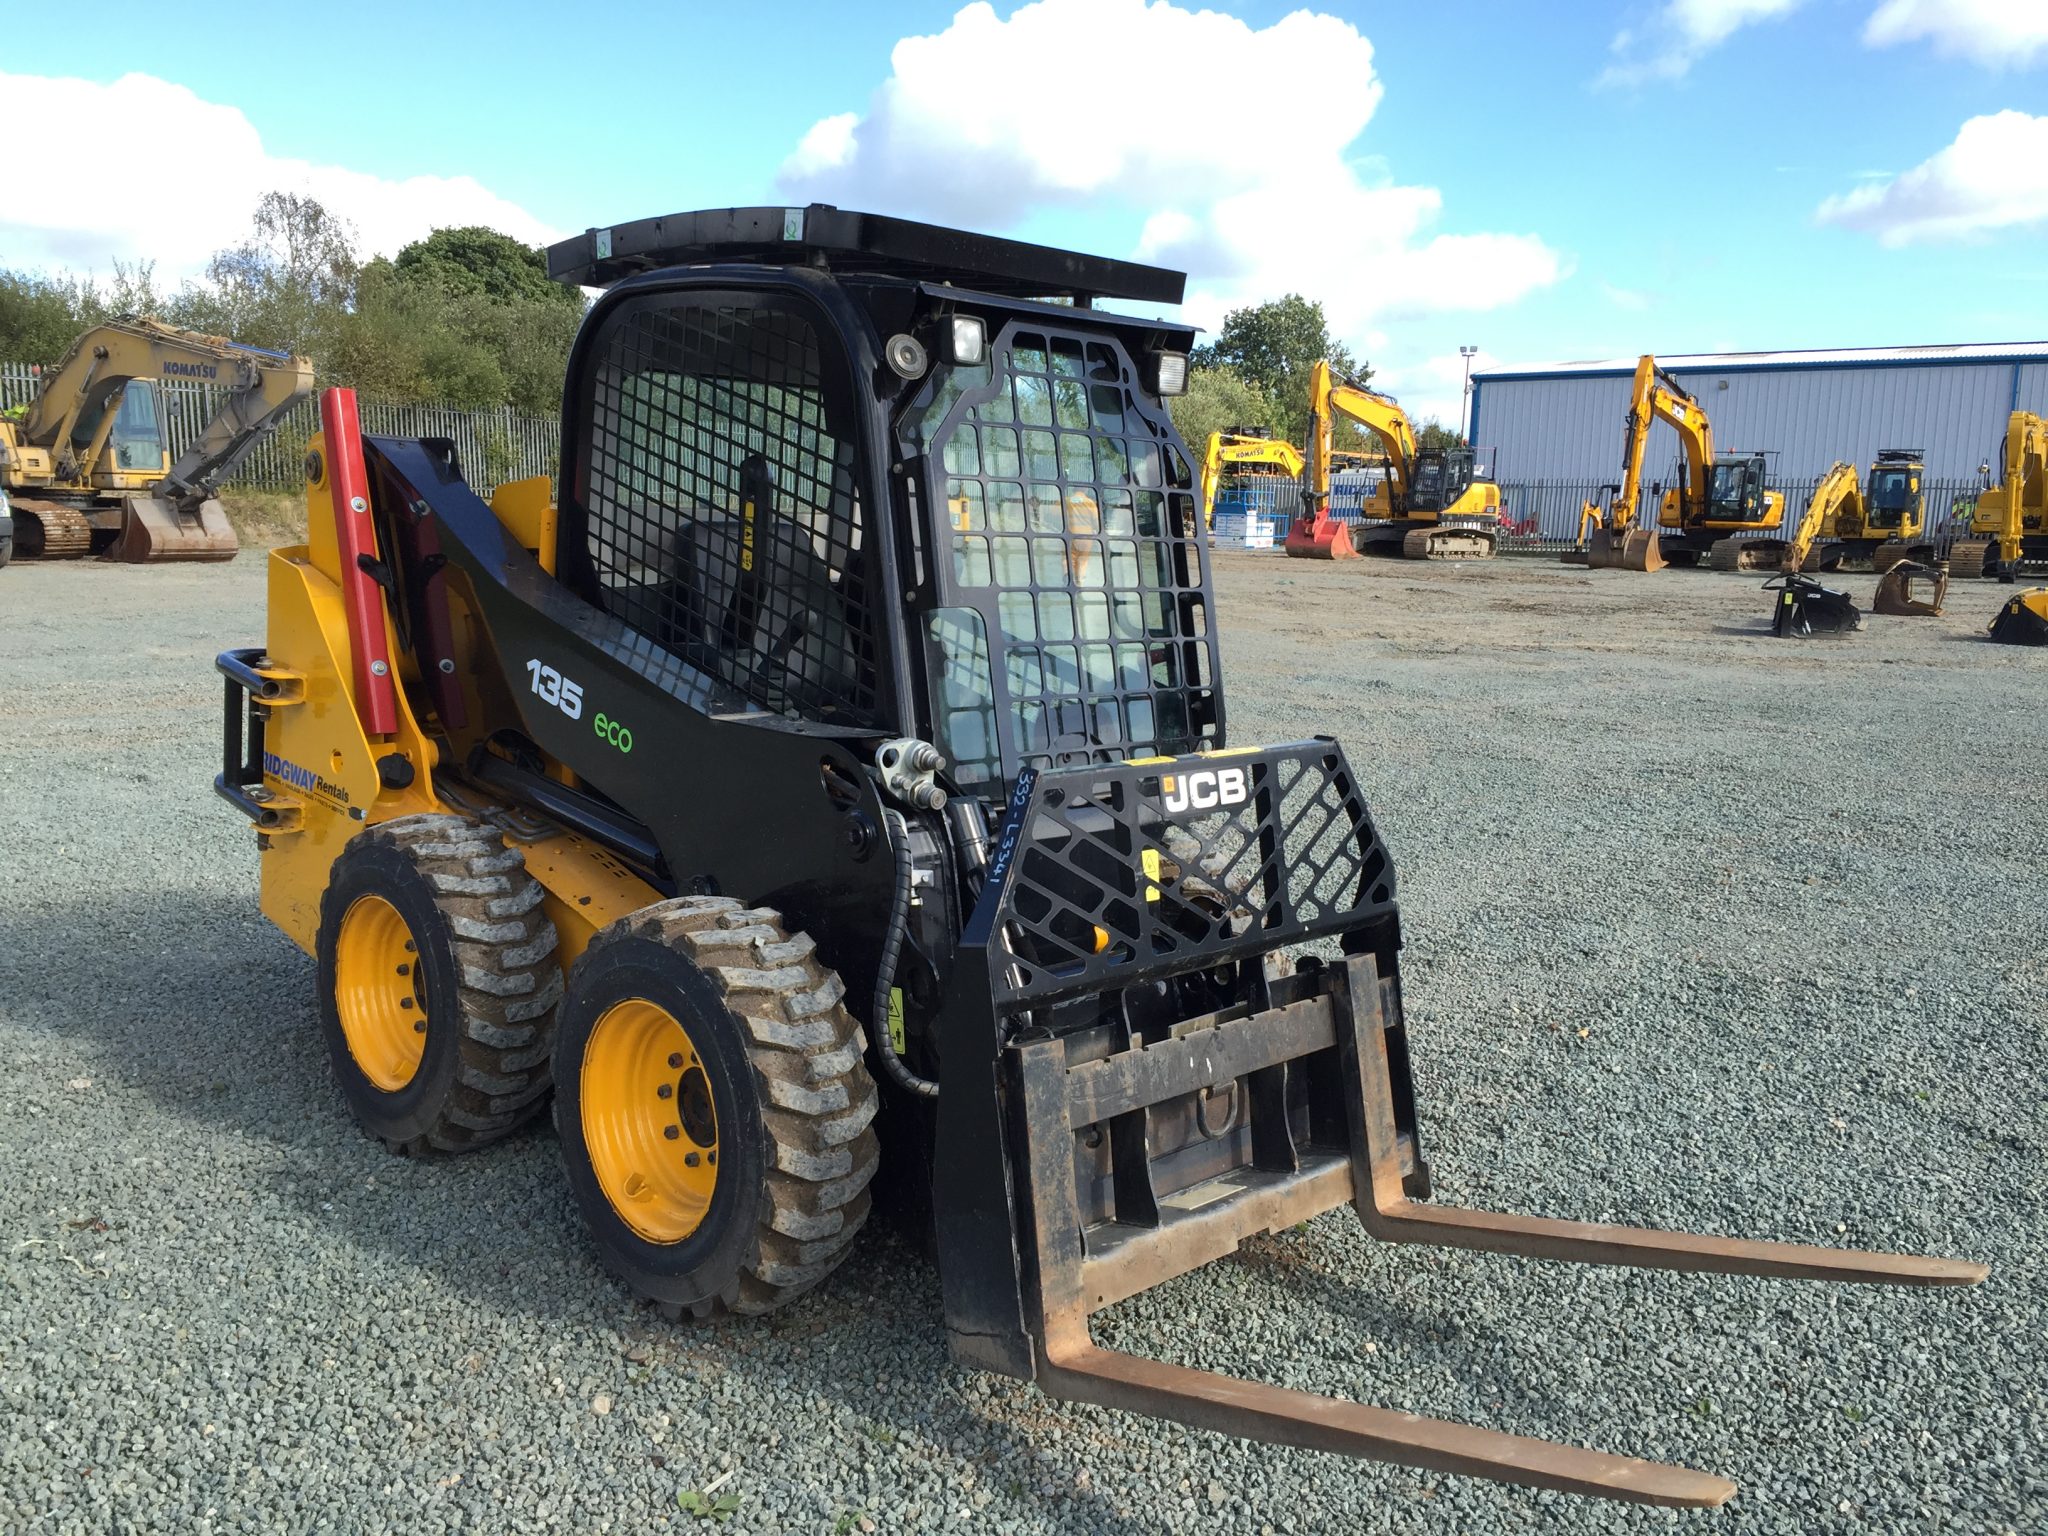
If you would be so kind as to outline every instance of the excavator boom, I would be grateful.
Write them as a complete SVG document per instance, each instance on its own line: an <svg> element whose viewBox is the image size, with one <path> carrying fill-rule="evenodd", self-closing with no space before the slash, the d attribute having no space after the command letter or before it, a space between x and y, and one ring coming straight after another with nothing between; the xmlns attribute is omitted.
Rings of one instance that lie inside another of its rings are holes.
<svg viewBox="0 0 2048 1536"><path fill-rule="evenodd" d="M1579 548L1564 554L1565 563L1653 572L1666 565L1656 528L1635 528L1642 487L1644 459L1651 430L1657 421L1665 421L1677 431L1685 458L1687 494L1694 488L1704 497L1714 459L1711 423L1703 407L1648 353L1638 361L1624 431L1623 476L1620 483L1610 487L1606 505L1588 501L1582 511Z"/></svg>

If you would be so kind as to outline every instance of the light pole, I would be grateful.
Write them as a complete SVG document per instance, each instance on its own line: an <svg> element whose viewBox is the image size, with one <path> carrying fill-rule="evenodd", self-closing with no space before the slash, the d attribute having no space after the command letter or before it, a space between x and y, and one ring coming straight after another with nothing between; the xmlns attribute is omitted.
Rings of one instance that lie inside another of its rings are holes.
<svg viewBox="0 0 2048 1536"><path fill-rule="evenodd" d="M1471 383L1470 379L1471 361L1478 351L1478 347L1461 345L1459 351L1463 360L1464 378L1461 400L1461 416L1460 437L1469 444L1470 426L1469 428Z"/></svg>

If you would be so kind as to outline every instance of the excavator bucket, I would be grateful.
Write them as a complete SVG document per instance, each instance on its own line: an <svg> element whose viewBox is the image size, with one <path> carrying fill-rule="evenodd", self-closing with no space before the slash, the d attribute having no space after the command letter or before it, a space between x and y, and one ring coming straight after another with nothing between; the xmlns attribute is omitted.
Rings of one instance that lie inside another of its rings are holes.
<svg viewBox="0 0 2048 1536"><path fill-rule="evenodd" d="M1874 613L1897 616L1940 616L1948 585L1948 576L1937 568L1918 562L1902 559L1885 568L1876 590L1873 605Z"/></svg>
<svg viewBox="0 0 2048 1536"><path fill-rule="evenodd" d="M1594 569L1622 569L1645 572L1654 572L1665 568L1667 563L1662 555L1658 532L1654 529L1631 529L1618 540L1604 528L1594 528L1588 539L1585 564Z"/></svg>
<svg viewBox="0 0 2048 1536"><path fill-rule="evenodd" d="M218 500L208 499L194 511L182 511L166 499L134 495L125 501L119 531L107 557L127 563L149 563L167 561L224 561L234 559L239 547L236 534Z"/></svg>
<svg viewBox="0 0 2048 1536"><path fill-rule="evenodd" d="M1352 542L1348 525L1339 519L1318 516L1298 518L1290 529L1284 545L1288 557L1338 560L1358 558L1358 552Z"/></svg>
<svg viewBox="0 0 2048 1536"><path fill-rule="evenodd" d="M959 1360L1034 1380L1048 1393L1270 1442L1582 1494L1668 1506L1718 1506L1736 1489L1716 1476L1323 1397L1104 1349L1091 1340L1089 1315L1230 1253L1246 1240L1348 1205L1372 1238L1584 1263L1913 1286L1972 1285L1987 1272L1972 1262L1818 1248L1431 1206L1401 1004L1393 869L1338 745L1328 738L1203 758L1153 759L1020 776L947 990L961 1051L949 1049L934 1177L940 1266L951 1347ZM1152 1000L1116 1013L1114 1030L1059 1026L1062 1011L1109 993ZM1204 989L1229 974L1251 979L1236 1003ZM1294 945L1336 938L1342 956L1327 960Z"/></svg>
<svg viewBox="0 0 2048 1536"><path fill-rule="evenodd" d="M2033 588L2016 594L1995 615L1989 631L1992 640L2002 643L2035 646L2048 646L2048 588Z"/></svg>

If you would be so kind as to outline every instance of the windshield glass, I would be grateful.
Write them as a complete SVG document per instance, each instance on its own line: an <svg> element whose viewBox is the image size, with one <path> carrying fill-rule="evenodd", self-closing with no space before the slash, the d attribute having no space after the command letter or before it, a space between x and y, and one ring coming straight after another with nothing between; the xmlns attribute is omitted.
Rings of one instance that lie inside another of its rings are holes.
<svg viewBox="0 0 2048 1536"><path fill-rule="evenodd" d="M1913 502L1917 488L1917 475L1905 468L1873 470L1869 484L1870 521L1873 526L1896 527L1900 525L1906 512Z"/></svg>
<svg viewBox="0 0 2048 1536"><path fill-rule="evenodd" d="M147 381L130 381L123 393L109 441L113 467L120 470L152 471L161 469L164 449L160 432L155 387Z"/></svg>
<svg viewBox="0 0 2048 1536"><path fill-rule="evenodd" d="M1761 499L1751 463L1747 460L1730 463L1718 463L1713 466L1710 493L1712 516L1720 520L1754 520L1760 515Z"/></svg>
<svg viewBox="0 0 2048 1536"><path fill-rule="evenodd" d="M1012 325L992 349L995 368L956 368L933 382L909 434L924 447L947 543L933 573L944 604L927 627L927 663L939 743L963 785L1007 779L1004 762L1042 767L1180 752L1215 743L1214 642L1206 624L1204 560L1190 466L1162 411L1136 391L1137 370L1120 342L1101 334L1064 335Z"/></svg>

